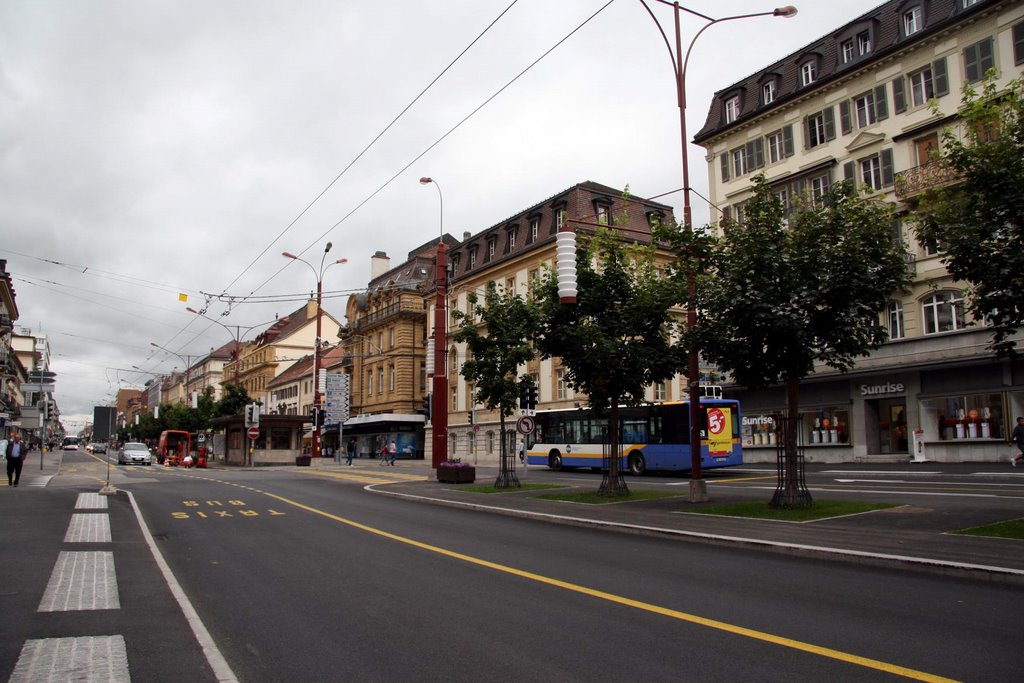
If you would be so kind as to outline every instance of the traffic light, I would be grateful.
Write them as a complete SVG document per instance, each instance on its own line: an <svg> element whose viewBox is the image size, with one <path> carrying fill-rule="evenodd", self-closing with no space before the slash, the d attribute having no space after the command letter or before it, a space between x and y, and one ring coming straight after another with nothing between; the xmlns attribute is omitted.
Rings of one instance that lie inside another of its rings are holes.
<svg viewBox="0 0 1024 683"><path fill-rule="evenodd" d="M527 408L530 410L536 410L538 402L538 387L532 385L528 387L528 391Z"/></svg>
<svg viewBox="0 0 1024 683"><path fill-rule="evenodd" d="M470 425L473 425L475 422L475 411L470 409L468 419Z"/></svg>
<svg viewBox="0 0 1024 683"><path fill-rule="evenodd" d="M260 414L260 407L258 403L251 403L245 406L245 426L249 427L258 426Z"/></svg>
<svg viewBox="0 0 1024 683"><path fill-rule="evenodd" d="M426 394L423 398L423 407L421 411L422 414L428 417L431 415L431 394Z"/></svg>
<svg viewBox="0 0 1024 683"><path fill-rule="evenodd" d="M520 384L520 391L519 406L522 411L528 409L529 397L529 393L530 387L525 384Z"/></svg>

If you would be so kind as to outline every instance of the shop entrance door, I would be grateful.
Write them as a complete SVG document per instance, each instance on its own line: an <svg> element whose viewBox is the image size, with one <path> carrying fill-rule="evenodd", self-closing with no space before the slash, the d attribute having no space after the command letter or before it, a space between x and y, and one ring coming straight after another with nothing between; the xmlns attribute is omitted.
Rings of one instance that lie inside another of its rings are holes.
<svg viewBox="0 0 1024 683"><path fill-rule="evenodd" d="M909 453L909 437L906 419L906 405L903 399L879 401L879 439L882 453Z"/></svg>

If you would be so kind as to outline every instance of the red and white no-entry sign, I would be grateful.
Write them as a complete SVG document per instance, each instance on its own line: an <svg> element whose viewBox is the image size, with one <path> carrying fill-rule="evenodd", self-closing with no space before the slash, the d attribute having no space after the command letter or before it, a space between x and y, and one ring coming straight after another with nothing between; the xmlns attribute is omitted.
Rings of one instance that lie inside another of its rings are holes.
<svg viewBox="0 0 1024 683"><path fill-rule="evenodd" d="M255 427L250 427L247 431L247 435L249 439L256 440L259 436L260 432L259 428Z"/></svg>

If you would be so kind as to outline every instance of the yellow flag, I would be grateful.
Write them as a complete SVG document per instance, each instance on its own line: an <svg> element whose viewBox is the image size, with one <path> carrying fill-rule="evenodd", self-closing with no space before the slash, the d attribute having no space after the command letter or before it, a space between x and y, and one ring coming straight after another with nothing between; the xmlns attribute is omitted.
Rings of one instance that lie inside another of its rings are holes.
<svg viewBox="0 0 1024 683"><path fill-rule="evenodd" d="M184 293L179 293L178 297L180 302L187 302L188 300L188 295Z"/></svg>

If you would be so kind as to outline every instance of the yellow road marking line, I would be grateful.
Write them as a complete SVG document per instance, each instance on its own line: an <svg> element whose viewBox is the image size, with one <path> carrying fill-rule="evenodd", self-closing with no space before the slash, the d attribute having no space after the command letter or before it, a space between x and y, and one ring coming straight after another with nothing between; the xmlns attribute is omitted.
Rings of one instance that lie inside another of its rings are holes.
<svg viewBox="0 0 1024 683"><path fill-rule="evenodd" d="M832 659L916 680L934 683L951 682L956 680L857 655L703 617L571 583L475 557L429 544L359 523L266 491L250 489L289 505L382 537L424 550L479 566L598 599L694 624Z"/></svg>
<svg viewBox="0 0 1024 683"><path fill-rule="evenodd" d="M710 484L718 483L729 484L737 482L759 481L772 479L771 480L777 479L777 475L771 475L769 476L765 476L723 479L720 480L716 479L704 479Z"/></svg>

